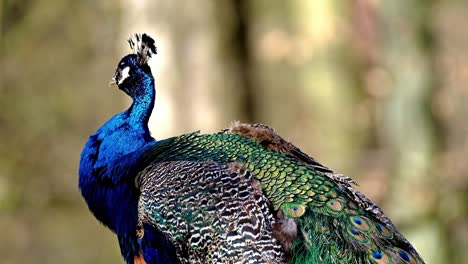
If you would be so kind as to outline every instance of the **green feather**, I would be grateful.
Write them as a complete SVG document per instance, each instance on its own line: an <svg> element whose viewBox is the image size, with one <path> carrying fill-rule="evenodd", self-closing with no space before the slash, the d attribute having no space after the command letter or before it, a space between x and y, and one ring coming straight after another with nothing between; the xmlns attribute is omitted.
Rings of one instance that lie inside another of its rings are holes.
<svg viewBox="0 0 468 264"><path fill-rule="evenodd" d="M226 162L239 162L251 171L261 184L263 193L268 199L274 210L281 210L286 218L297 219L298 235L291 247L291 263L386 263L424 263L408 241L401 235L376 205L350 186L350 184L332 173L327 174L316 170L302 161L261 146L254 140L235 134L226 133L203 135L194 133L160 141L148 154L154 162L183 160ZM404 248L405 252L397 248Z"/></svg>

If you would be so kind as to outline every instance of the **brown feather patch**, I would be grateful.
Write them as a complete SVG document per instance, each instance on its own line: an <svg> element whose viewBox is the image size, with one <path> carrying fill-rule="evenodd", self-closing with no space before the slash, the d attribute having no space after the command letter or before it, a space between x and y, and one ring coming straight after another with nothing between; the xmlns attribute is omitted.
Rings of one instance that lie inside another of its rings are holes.
<svg viewBox="0 0 468 264"><path fill-rule="evenodd" d="M273 236L279 241L283 248L286 254L290 254L292 243L296 239L297 235L297 221L298 220L284 217L282 210L278 210L275 218L276 220L273 226Z"/></svg>
<svg viewBox="0 0 468 264"><path fill-rule="evenodd" d="M298 148L283 138L272 128L268 126L261 124L251 124L241 123L237 121L233 122L230 128L220 131L220 133L228 133L237 134L254 140L260 145L272 151L275 151L283 154L305 163L309 166L318 171L325 173L333 173L333 171L316 161L315 159L303 152Z"/></svg>
<svg viewBox="0 0 468 264"><path fill-rule="evenodd" d="M236 134L250 138L256 141L261 145L271 150L286 154L288 153L291 148L291 144L278 135L274 129L265 125L259 124L247 124L238 122L234 122L228 130L231 133Z"/></svg>

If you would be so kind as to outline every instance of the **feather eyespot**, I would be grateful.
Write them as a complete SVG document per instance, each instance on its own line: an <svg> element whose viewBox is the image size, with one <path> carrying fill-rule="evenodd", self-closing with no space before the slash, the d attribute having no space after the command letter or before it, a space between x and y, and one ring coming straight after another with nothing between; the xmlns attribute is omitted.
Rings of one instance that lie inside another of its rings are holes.
<svg viewBox="0 0 468 264"><path fill-rule="evenodd" d="M377 251L373 251L370 256L370 260L374 263L379 264L385 264L390 263L390 260L387 254L384 253L379 250L375 250Z"/></svg>
<svg viewBox="0 0 468 264"><path fill-rule="evenodd" d="M333 211L338 212L342 210L343 209L343 205L341 201L337 199L330 199L326 204L327 207Z"/></svg>
<svg viewBox="0 0 468 264"><path fill-rule="evenodd" d="M393 238L393 232L392 232L386 227L380 224L376 224L376 227L380 234L385 238L389 239Z"/></svg>
<svg viewBox="0 0 468 264"><path fill-rule="evenodd" d="M360 231L354 228L350 228L348 232L354 239L355 240L362 243L367 243L368 241L367 237L363 235Z"/></svg>
<svg viewBox="0 0 468 264"><path fill-rule="evenodd" d="M416 263L414 257L410 254L404 250L402 249L397 249L397 252L399 256L401 259L402 260L406 263Z"/></svg>
<svg viewBox="0 0 468 264"><path fill-rule="evenodd" d="M301 216L305 213L305 206L301 204L295 203L290 203L286 204L282 204L281 208L287 217L293 218L297 218Z"/></svg>
<svg viewBox="0 0 468 264"><path fill-rule="evenodd" d="M365 232L369 231L370 227L369 224L369 220L363 217L357 216L352 216L348 218L350 219L351 224L359 230Z"/></svg>
<svg viewBox="0 0 468 264"><path fill-rule="evenodd" d="M294 216L294 217L298 217L302 215L303 211L303 209L297 206L293 206L290 210L290 214Z"/></svg>

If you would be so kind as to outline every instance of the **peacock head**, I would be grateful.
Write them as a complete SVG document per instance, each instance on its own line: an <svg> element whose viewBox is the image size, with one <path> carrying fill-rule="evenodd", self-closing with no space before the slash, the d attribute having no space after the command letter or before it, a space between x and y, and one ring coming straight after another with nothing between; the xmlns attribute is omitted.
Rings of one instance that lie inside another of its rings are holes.
<svg viewBox="0 0 468 264"><path fill-rule="evenodd" d="M156 53L156 48L154 40L146 34L136 34L128 40L130 47L133 51L133 54L130 54L122 58L117 67L114 77L111 79L110 84L115 84L124 92L134 99L141 95L147 93L146 89L153 89L152 82L153 84L153 77L148 62L152 55Z"/></svg>

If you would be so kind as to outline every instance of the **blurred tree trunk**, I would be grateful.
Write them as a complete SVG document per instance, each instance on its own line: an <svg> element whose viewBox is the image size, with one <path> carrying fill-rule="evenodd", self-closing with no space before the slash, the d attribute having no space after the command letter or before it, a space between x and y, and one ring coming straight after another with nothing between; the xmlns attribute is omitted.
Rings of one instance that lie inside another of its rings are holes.
<svg viewBox="0 0 468 264"><path fill-rule="evenodd" d="M250 28L251 24L249 14L249 2L244 0L234 0L233 4L234 22L232 35L233 43L231 44L233 49L233 60L237 61L237 65L239 82L239 86L237 89L241 95L240 97L239 104L240 115L243 122L255 122L256 118L256 101L254 97L253 90L255 89L253 79L251 51L249 38L250 34Z"/></svg>
<svg viewBox="0 0 468 264"><path fill-rule="evenodd" d="M434 71L434 58L431 7L434 1L417 1L394 0L381 2L379 9L382 20L382 62L386 73L392 73L388 76L386 102L382 104L378 118L379 138L389 151L389 156L393 161L393 178L390 186L394 195L388 202L390 206L390 214L399 220L399 225L402 231L425 258L428 263L445 263L447 259L444 249L445 244L441 238L441 227L434 217L428 217L434 214L438 199L434 166L435 154L439 145L438 139L435 135L435 120L432 114L432 100L437 82L437 77Z"/></svg>
<svg viewBox="0 0 468 264"><path fill-rule="evenodd" d="M438 223L443 230L443 242L448 256L447 263L468 263L468 252L465 247L468 243L468 165L467 161L468 153L468 126L466 121L468 114L468 91L467 87L468 81L468 35L465 27L468 23L468 1L436 1L433 7L434 16L435 32L438 38L437 46L436 69L441 76L440 87L437 91L434 103L434 109L440 121L441 131L437 134L442 137L440 158L435 171L438 175L437 190L439 194L439 200L436 208L437 212Z"/></svg>
<svg viewBox="0 0 468 264"><path fill-rule="evenodd" d="M182 0L169 3L165 1L123 1L124 25L129 25L122 31L125 37L134 32L147 31L155 36L159 53L155 60L150 62L156 77L157 101L150 123L150 127L158 139L186 132L201 129L205 132L212 132L228 125L233 120L254 121L255 106L252 94L253 86L250 73L249 32L248 8L245 1L196 1Z"/></svg>

